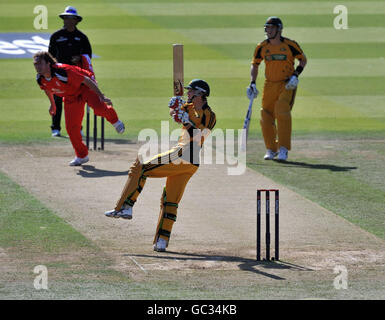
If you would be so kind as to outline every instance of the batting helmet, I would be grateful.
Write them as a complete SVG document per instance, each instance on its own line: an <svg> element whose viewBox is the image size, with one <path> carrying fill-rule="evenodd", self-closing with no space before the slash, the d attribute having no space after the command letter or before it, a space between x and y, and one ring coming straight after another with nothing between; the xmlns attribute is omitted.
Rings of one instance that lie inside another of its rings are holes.
<svg viewBox="0 0 385 320"><path fill-rule="evenodd" d="M265 29L268 26L277 26L279 31L283 29L283 25L281 19L275 16L270 16L266 21L264 25Z"/></svg>
<svg viewBox="0 0 385 320"><path fill-rule="evenodd" d="M200 94L208 97L210 93L210 88L207 82L203 80L199 79L194 79L190 81L190 83L185 87L183 88L188 89L192 89L198 91Z"/></svg>

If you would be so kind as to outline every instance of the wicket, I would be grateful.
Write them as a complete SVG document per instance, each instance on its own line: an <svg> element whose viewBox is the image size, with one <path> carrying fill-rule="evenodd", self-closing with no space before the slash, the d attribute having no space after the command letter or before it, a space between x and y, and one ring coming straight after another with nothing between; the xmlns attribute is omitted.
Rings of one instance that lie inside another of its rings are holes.
<svg viewBox="0 0 385 320"><path fill-rule="evenodd" d="M98 149L97 144L97 116L94 112L94 116L93 125L94 125L93 130L93 150L104 150L104 119L105 118L101 117L101 134L100 143L101 145ZM89 151L90 129L90 108L87 104L86 127L86 145Z"/></svg>
<svg viewBox="0 0 385 320"><path fill-rule="evenodd" d="M274 224L275 228L275 247L274 258L271 260L279 260L279 189L257 189L257 212L256 216L257 220L256 241L256 255L257 261L261 261L261 193L265 191L265 205L266 213L265 224L266 230L265 235L266 255L265 260L270 261L270 192L274 192L275 196L275 220Z"/></svg>

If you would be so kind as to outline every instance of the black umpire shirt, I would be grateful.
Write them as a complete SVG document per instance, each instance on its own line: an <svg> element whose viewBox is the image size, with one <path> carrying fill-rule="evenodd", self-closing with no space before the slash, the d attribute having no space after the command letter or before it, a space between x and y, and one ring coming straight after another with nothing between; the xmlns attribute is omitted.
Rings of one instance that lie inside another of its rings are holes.
<svg viewBox="0 0 385 320"><path fill-rule="evenodd" d="M64 27L51 35L50 40L49 47L48 51L56 58L58 62L68 64L74 64L71 62L72 56L84 54L88 54L91 59L92 57L92 51L90 43L86 35L80 31L75 27L75 31L71 32L67 31Z"/></svg>

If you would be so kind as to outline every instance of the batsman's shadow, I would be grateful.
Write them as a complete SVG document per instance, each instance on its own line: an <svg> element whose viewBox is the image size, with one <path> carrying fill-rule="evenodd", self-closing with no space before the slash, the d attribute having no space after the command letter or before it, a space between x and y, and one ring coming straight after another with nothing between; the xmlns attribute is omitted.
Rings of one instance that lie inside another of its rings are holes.
<svg viewBox="0 0 385 320"><path fill-rule="evenodd" d="M95 166L89 165L82 165L80 170L76 173L79 175L85 178L99 178L109 176L127 176L128 174L128 170L126 171L115 171L100 169L93 167Z"/></svg>
<svg viewBox="0 0 385 320"><path fill-rule="evenodd" d="M340 166L328 164L314 164L302 162L294 161L281 161L274 159L274 161L282 164L282 166L293 167L299 167L313 169L325 170L329 170L335 172L344 172L354 170L358 168L356 167L344 166Z"/></svg>
<svg viewBox="0 0 385 320"><path fill-rule="evenodd" d="M275 280L287 280L280 276L265 271L270 269L281 270L311 271L314 271L308 268L297 265L283 261L257 261L252 259L241 257L233 256L217 255L201 254L181 252L167 251L161 255L131 254L125 254L124 256L140 257L147 258L154 258L158 259L184 261L190 260L195 261L214 261L233 262L238 263L239 270L255 273L269 278Z"/></svg>

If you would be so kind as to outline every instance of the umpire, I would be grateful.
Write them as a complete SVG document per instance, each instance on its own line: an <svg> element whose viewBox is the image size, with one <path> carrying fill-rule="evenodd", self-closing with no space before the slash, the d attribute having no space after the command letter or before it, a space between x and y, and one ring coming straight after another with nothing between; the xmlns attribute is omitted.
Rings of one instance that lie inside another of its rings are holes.
<svg viewBox="0 0 385 320"><path fill-rule="evenodd" d="M82 17L77 14L76 8L70 6L66 6L65 11L58 16L63 19L64 27L53 33L50 39L49 48L48 50L51 54L60 63L76 65L80 58L80 55L85 54L89 55L89 58L92 58L92 49L89 41L86 35L76 28L77 24L82 21ZM56 107L56 114L52 118L52 123L51 128L52 132L52 136L60 136L62 107L62 98L56 95L54 96Z"/></svg>

